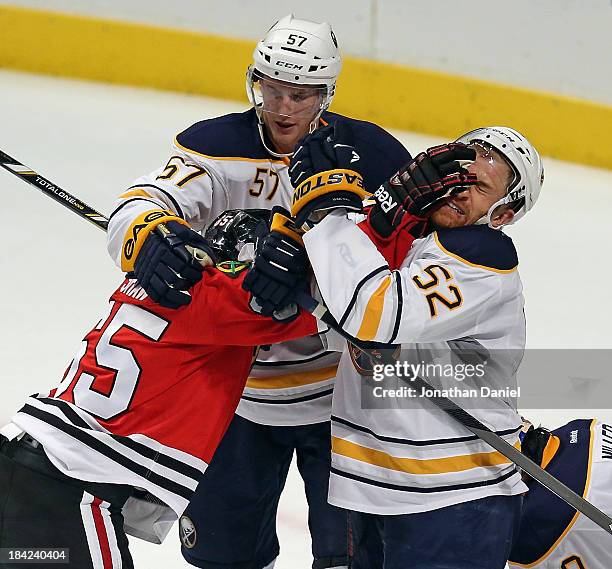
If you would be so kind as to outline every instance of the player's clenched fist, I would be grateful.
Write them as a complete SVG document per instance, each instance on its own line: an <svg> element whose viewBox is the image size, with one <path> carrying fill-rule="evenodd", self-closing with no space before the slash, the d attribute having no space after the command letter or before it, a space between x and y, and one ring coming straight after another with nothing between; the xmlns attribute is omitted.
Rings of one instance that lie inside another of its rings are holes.
<svg viewBox="0 0 612 569"><path fill-rule="evenodd" d="M370 215L370 222L381 235L389 234L402 223L402 219L406 213L421 217L426 215L445 198L460 192L477 182L476 176L468 172L463 165L476 159L476 154L474 150L460 143L451 143L433 147L419 154L374 193L376 204Z"/></svg>
<svg viewBox="0 0 612 569"><path fill-rule="evenodd" d="M244 279L243 288L252 294L251 306L256 312L284 321L291 319L297 315L298 311L295 301L295 291L305 286L309 264L300 233L293 224L288 213L282 207L273 208L273 215L269 233L258 241L256 255L253 265Z"/></svg>
<svg viewBox="0 0 612 569"><path fill-rule="evenodd" d="M355 211L361 211L363 199L370 194L364 190L362 176L354 170L360 158L353 146L353 136L349 126L340 121L334 124L318 129L303 139L292 157L289 172L294 191L291 208L291 213L295 220L297 226L307 228L321 219L324 214L332 209L339 208Z"/></svg>
<svg viewBox="0 0 612 569"><path fill-rule="evenodd" d="M182 223L175 221L169 221L164 224L170 232L162 236L157 231L152 231L147 235L137 256L134 265L134 276L152 300L163 306L174 309L190 303L191 297L187 291L202 278L203 266L186 247L203 251L214 260L214 255L207 242L201 235Z"/></svg>
<svg viewBox="0 0 612 569"><path fill-rule="evenodd" d="M294 188L310 176L325 171L351 167L361 159L355 151L352 130L348 124L339 121L334 124L319 128L312 133L306 136L300 141L296 150L292 156L289 172L290 179Z"/></svg>

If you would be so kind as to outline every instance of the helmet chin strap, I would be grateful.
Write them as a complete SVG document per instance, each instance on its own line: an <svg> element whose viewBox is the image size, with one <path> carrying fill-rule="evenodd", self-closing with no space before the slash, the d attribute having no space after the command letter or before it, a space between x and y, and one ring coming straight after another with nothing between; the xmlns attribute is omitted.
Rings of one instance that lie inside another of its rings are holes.
<svg viewBox="0 0 612 569"><path fill-rule="evenodd" d="M503 224L496 226L493 225L492 216L495 210L499 207L507 203L506 196L493 204L489 209L487 213L476 221L473 225L488 225L491 229L498 230L502 230L503 227L512 223L512 221L508 223Z"/></svg>
<svg viewBox="0 0 612 569"><path fill-rule="evenodd" d="M264 147L268 153L277 158L291 158L294 152L286 153L279 153L271 149L266 142L266 139L264 130L265 124L262 117L262 111L256 108L256 111L258 119L258 129L261 141ZM315 116L309 125L309 134L313 133L318 127L319 120L325 109L321 109Z"/></svg>
<svg viewBox="0 0 612 569"><path fill-rule="evenodd" d="M264 125L261 119L258 122L258 129L261 141L264 147L268 153L277 158L290 158L293 154L293 152L289 153L279 153L274 151L267 146L265 134L263 129Z"/></svg>

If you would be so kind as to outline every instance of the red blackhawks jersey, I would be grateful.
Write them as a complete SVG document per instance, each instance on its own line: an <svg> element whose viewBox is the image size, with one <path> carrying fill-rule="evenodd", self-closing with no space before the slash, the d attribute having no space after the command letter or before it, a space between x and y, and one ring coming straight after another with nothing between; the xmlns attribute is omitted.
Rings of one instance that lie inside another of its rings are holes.
<svg viewBox="0 0 612 569"><path fill-rule="evenodd" d="M315 318L305 313L289 324L282 324L255 314L248 307L248 294L241 289L242 277L234 279L214 269L207 269L201 281L192 290L192 303L177 310L163 308L151 301L135 280L126 280L111 297L107 312L84 338L61 383L49 393L31 396L12 420L13 425L37 439L55 466L69 477L92 482L126 484L145 490L166 504L180 517L232 418L253 361L256 344L271 344L317 333ZM158 539L164 532L155 531Z"/></svg>

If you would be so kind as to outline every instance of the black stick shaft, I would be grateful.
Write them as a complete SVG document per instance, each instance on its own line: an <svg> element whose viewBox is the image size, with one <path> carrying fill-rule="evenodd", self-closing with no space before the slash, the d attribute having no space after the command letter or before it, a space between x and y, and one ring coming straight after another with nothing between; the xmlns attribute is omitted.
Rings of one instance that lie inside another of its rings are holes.
<svg viewBox="0 0 612 569"><path fill-rule="evenodd" d="M578 511L590 519L608 533L612 535L612 518L600 510L543 469L451 400L444 397L430 397L431 401L481 439L514 463L530 476ZM102 214L7 154L0 150L0 166L38 189L68 209L106 232L109 220ZM305 293L298 293L298 304L317 318L323 321L357 347L367 353L372 353L371 348L346 333L337 323L326 307ZM432 389L426 381L418 377L410 384ZM163 237L164 227L159 229Z"/></svg>
<svg viewBox="0 0 612 569"><path fill-rule="evenodd" d="M62 189L12 157L0 150L0 166L40 190L46 195L104 231L108 229L108 218L74 196ZM199 249L187 245L186 248L198 263L204 266L210 266L214 264L212 260L207 253ZM154 230L164 239L170 232L162 222Z"/></svg>
<svg viewBox="0 0 612 569"><path fill-rule="evenodd" d="M531 477L556 495L579 512L583 514L608 533L612 535L612 518L550 474L497 434L450 399L440 396L428 397L435 405L515 464ZM304 293L298 293L297 301L300 306L324 322L332 329L341 335L358 348L368 354L372 355L372 348L348 334L340 327L326 307ZM429 390L433 389L426 381L419 377L408 380L400 376L399 379L417 388ZM396 346L388 345L389 351L393 351ZM379 348L376 352L376 357L380 357L381 351Z"/></svg>
<svg viewBox="0 0 612 569"><path fill-rule="evenodd" d="M109 221L105 216L94 209L77 198L51 182L27 166L0 150L0 166L11 173L40 190L46 195L106 232Z"/></svg>

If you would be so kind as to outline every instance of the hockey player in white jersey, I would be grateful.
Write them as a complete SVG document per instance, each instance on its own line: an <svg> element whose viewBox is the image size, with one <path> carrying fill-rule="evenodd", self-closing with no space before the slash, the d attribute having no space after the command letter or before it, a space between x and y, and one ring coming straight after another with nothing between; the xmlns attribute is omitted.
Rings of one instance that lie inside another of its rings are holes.
<svg viewBox="0 0 612 569"><path fill-rule="evenodd" d="M529 491L525 497L520 528L512 549L509 564L512 569L526 567L536 569L609 569L612 565L612 539L591 522L549 491L535 482L527 480ZM552 431L528 425L522 443L522 452L575 491L606 512L612 511L612 494L610 487L612 480L612 426L593 419L578 419Z"/></svg>
<svg viewBox="0 0 612 569"><path fill-rule="evenodd" d="M289 158L297 142L305 135L327 124L343 123L353 131L356 151L363 156L357 167L367 187L376 188L411 157L401 144L387 132L372 124L328 112L342 63L336 40L329 23L320 24L288 16L276 22L256 46L246 82L251 110L196 123L176 137L170 158L162 168L138 179L121 195L108 225L108 246L111 256L124 271L131 271L151 297L168 308L184 305L191 299L186 291L201 275L183 271L152 230L159 223L182 223L198 233L225 209L288 207L293 192L288 173ZM235 567L260 569L274 562L279 550L275 527L277 505L294 451L306 490L315 563L321 568L346 565L346 513L326 503L329 470L331 393L340 355L326 349L317 335L262 350L246 386L235 417L183 520L183 553L188 562L201 567Z"/></svg>
<svg viewBox="0 0 612 569"><path fill-rule="evenodd" d="M487 354L505 350L485 376L503 386L511 386L525 346L525 323L516 249L501 228L520 219L536 203L543 180L542 164L534 147L515 130L492 126L467 133L454 144L433 148L419 155L376 192L380 207L393 225L407 213L427 214L437 230L427 237L416 240L400 267L393 271L372 242L347 217L347 210L361 210L361 181L347 162L330 172L305 171L304 181L296 188L291 209L297 224L309 229L303 237L320 292L330 312L347 333L362 341L401 345L400 361L453 361L452 342L462 339ZM520 519L521 496L527 489L514 465L417 393L407 409L400 396L389 396L382 409L368 408L363 389L369 371L354 350L345 350L339 366L332 408L332 464L329 499L332 504L351 510L355 543L353 568L503 569ZM471 412L511 444L517 444L522 420L506 397ZM459 152L470 161L466 171L457 160L449 161L443 157ZM405 385L395 377L390 377L397 387Z"/></svg>

